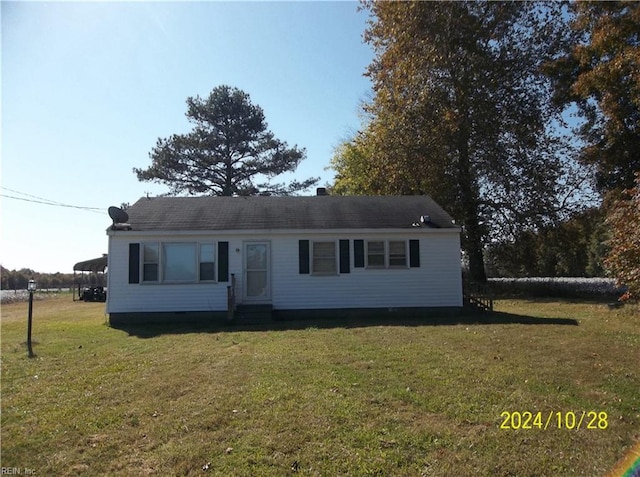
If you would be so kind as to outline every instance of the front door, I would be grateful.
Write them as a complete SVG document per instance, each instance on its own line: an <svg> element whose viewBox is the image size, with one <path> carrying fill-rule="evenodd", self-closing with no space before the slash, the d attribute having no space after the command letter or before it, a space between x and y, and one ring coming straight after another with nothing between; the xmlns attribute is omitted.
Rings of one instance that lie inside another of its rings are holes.
<svg viewBox="0 0 640 477"><path fill-rule="evenodd" d="M271 298L270 287L270 246L269 242L248 242L244 244L244 300L248 302L269 302Z"/></svg>

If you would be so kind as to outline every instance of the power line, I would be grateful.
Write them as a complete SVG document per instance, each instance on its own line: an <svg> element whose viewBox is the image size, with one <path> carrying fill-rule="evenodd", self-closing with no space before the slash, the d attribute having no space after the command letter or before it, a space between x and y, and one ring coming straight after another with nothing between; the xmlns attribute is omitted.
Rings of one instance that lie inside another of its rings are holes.
<svg viewBox="0 0 640 477"><path fill-rule="evenodd" d="M79 206L72 205L59 203L42 201L38 200L17 197L5 194L0 194L0 197L13 199L27 202L53 206L60 207L73 208L87 211L97 213L104 213L102 212L98 212L104 209Z"/></svg>
<svg viewBox="0 0 640 477"><path fill-rule="evenodd" d="M9 188L4 186L0 186L2 189L28 197L41 200L51 204L62 205L62 203L37 196L29 194Z"/></svg>
<svg viewBox="0 0 640 477"><path fill-rule="evenodd" d="M76 209L85 210L95 213L103 213L104 208L99 208L82 206L72 205L50 200L40 197L15 190L2 186L0 186L4 190L26 196L24 197L18 197L2 193L1 192L0 197L8 198L27 202L53 206L59 207L72 208Z"/></svg>

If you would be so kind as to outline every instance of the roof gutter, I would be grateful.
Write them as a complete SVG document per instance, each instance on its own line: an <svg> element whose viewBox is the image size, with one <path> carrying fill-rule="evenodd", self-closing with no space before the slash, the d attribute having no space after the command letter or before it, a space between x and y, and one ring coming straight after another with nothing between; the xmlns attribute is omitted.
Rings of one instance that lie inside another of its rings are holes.
<svg viewBox="0 0 640 477"><path fill-rule="evenodd" d="M222 236L245 235L323 235L349 234L353 235L360 234L368 235L375 234L396 234L400 235L443 234L460 233L462 229L458 226L443 228L415 227L399 228L379 228L335 229L264 229L204 230L136 230L134 225L132 229L127 231L107 229L107 236L156 236L161 235L184 236L206 236L217 235Z"/></svg>

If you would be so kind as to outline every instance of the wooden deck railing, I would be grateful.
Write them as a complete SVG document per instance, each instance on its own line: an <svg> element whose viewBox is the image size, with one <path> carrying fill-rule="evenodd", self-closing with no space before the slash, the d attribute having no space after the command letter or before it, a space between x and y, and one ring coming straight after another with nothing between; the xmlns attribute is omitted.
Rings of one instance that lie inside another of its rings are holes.
<svg viewBox="0 0 640 477"><path fill-rule="evenodd" d="M481 311L493 311L493 299L491 291L487 284L481 284L473 282L465 282L463 285L463 292L465 304L475 308Z"/></svg>

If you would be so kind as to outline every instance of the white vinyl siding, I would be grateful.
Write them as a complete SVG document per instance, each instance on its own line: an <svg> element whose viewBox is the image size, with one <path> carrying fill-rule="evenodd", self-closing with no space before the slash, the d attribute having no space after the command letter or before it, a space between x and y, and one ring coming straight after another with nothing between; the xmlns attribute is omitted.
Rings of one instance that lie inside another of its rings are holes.
<svg viewBox="0 0 640 477"><path fill-rule="evenodd" d="M278 237L272 238L272 259L274 266L272 285L272 301L274 309L386 308L417 307L456 307L462 305L461 270L459 235L455 230L450 233L417 233L413 235L399 232L396 236L386 234L377 241L402 241L406 243L406 261L409 261L408 239L419 239L420 267L399 267L393 270L382 268L354 268L353 240L364 239L366 256L366 242L372 238L371 234L363 235L336 235L336 239L346 239L350 241L350 273L326 276L300 273L298 261L298 239L305 238L313 242L316 237Z"/></svg>
<svg viewBox="0 0 640 477"><path fill-rule="evenodd" d="M145 244L157 244L160 257L158 264L161 269L162 259L162 243L172 243L170 236L142 237L129 234L125 237L109 237L109 261L111 275L108 279L107 313L128 312L160 312L209 311L226 310L228 282L219 283L215 281L201 279L200 282L145 282L141 280L140 284L128 284L128 269L129 243L140 243L140 261L142 266ZM217 240L195 236L183 236L179 243L198 243L200 257L211 259L217 257ZM209 278L212 272L217 275L217 261L212 262L201 261L208 270ZM159 275L162 276L162 272L159 268Z"/></svg>
<svg viewBox="0 0 640 477"><path fill-rule="evenodd" d="M458 229L447 231L441 229L434 231L421 229L416 231L383 232L377 235L369 231L361 233L328 232L322 233L228 234L223 237L181 234L179 241L169 233L161 236L137 236L131 232L118 232L109 238L109 275L107 313L130 312L223 311L227 309L227 287L231 282L214 282L162 284L149 286L128 283L129 243L164 243L172 240L182 242L215 243L219 240L227 241L229 252L229 281L234 273L236 277L236 297L243 297L243 244L247 241L268 241L271 247L270 262L271 271L270 302L275 310L359 308L446 307L462 307L461 265ZM420 267L399 267L395 270L354 267L354 240L364 240L366 258L366 241L386 242L390 259L392 255L400 261L399 247L391 246L391 242L405 242L405 261L409 261L409 240L419 240ZM311 261L314 241L334 243L334 263L337 271L337 251L339 240L349 240L350 273L316 274L301 274L299 267L299 240L309 240ZM398 252L389 254L391 248Z"/></svg>

